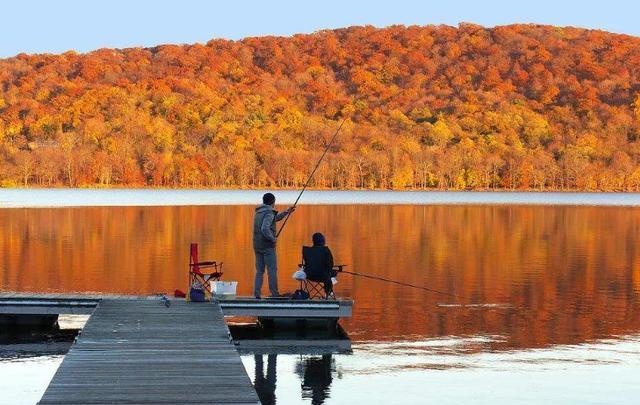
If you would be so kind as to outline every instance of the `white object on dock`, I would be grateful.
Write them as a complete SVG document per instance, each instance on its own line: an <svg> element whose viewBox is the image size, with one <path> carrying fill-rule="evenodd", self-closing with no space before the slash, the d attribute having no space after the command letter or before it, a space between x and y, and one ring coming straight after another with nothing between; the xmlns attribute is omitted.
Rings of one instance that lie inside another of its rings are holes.
<svg viewBox="0 0 640 405"><path fill-rule="evenodd" d="M305 271L304 272L304 267L300 267L298 270L293 273L292 278L296 280L301 281L306 280L307 277Z"/></svg>
<svg viewBox="0 0 640 405"><path fill-rule="evenodd" d="M217 298L222 299L235 299L236 295L236 291L238 282L236 281L211 281L211 289L213 293Z"/></svg>

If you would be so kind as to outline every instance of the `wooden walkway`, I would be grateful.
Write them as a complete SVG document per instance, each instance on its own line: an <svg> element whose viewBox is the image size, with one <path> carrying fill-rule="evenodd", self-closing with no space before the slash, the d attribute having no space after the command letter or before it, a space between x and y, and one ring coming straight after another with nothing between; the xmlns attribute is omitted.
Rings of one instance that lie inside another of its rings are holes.
<svg viewBox="0 0 640 405"><path fill-rule="evenodd" d="M211 303L192 303L173 301L168 309L160 300L105 300L100 302L58 369L40 402L42 404L156 404L164 403L195 404L260 404L259 400L238 354L230 340L229 333L219 306Z"/></svg>

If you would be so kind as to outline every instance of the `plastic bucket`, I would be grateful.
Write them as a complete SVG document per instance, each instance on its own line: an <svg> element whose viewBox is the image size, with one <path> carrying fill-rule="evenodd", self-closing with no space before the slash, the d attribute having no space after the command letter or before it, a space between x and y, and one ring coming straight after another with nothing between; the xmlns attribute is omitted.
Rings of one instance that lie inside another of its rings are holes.
<svg viewBox="0 0 640 405"><path fill-rule="evenodd" d="M236 292L238 281L211 281L211 289L213 293L217 298L222 299L234 299L236 296Z"/></svg>

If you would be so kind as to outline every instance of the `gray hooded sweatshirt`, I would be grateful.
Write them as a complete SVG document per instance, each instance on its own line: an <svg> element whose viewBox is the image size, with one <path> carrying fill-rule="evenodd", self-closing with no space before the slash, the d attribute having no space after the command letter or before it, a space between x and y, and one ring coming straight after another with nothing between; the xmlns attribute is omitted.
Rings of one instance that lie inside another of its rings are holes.
<svg viewBox="0 0 640 405"><path fill-rule="evenodd" d="M276 222L281 220L286 217L288 210L280 213L276 211L269 205L262 204L255 209L255 212L253 228L253 246L256 251L272 248L275 248L276 240Z"/></svg>

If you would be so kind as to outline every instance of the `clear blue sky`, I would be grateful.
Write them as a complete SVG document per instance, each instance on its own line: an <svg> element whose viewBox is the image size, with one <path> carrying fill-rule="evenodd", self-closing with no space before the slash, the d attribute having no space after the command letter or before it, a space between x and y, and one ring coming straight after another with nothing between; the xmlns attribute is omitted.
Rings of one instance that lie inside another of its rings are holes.
<svg viewBox="0 0 640 405"><path fill-rule="evenodd" d="M282 35L313 32L322 29L368 24L380 27L396 24L443 24L456 25L461 21L490 26L529 22L555 25L594 28L640 36L640 2L615 0L436 0L413 1L397 0L380 1L330 0L307 1L303 0L210 1L184 0L5 0L0 8L0 58L22 53L59 53L71 49L84 52L103 47L116 47L151 46L164 43L204 43L213 38L239 39L247 36Z"/></svg>

